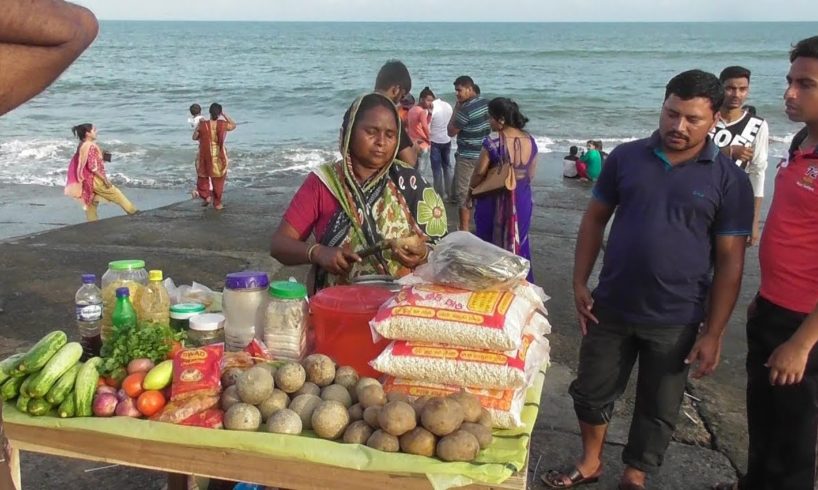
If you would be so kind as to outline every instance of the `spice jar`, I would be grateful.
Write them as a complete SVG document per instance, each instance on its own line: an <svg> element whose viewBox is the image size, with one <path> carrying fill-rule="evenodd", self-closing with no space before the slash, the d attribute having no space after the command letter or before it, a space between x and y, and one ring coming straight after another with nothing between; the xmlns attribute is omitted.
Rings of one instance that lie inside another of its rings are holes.
<svg viewBox="0 0 818 490"><path fill-rule="evenodd" d="M189 330L189 319L194 316L200 315L206 313L206 308L204 305L197 303L179 303L170 307L170 324L171 328L174 332L185 331Z"/></svg>
<svg viewBox="0 0 818 490"><path fill-rule="evenodd" d="M257 325L261 326L262 309L265 304L269 282L267 274L263 272L251 271L246 271L235 273L227 274L225 281L225 288L223 294L222 307L225 318L225 341L227 349L233 351L241 351L258 335Z"/></svg>
<svg viewBox="0 0 818 490"><path fill-rule="evenodd" d="M262 337L263 341L275 359L301 360L306 350L306 338L309 315L306 287L300 283L287 281L279 281L271 284L268 290L268 300L265 310Z"/></svg>
<svg viewBox="0 0 818 490"><path fill-rule="evenodd" d="M194 316L189 319L188 344L193 347L201 347L212 344L225 342L224 332L225 319L224 315L216 313L207 313Z"/></svg>

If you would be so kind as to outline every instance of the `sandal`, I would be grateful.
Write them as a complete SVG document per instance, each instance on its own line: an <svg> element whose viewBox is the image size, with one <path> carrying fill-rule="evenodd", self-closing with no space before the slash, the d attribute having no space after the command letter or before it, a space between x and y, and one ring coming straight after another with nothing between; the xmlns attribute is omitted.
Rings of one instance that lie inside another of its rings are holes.
<svg viewBox="0 0 818 490"><path fill-rule="evenodd" d="M561 489L565 489L598 482L602 472L599 470L591 476L586 477L582 475L578 469L575 467L568 471L550 470L541 476L541 479L546 486L550 488ZM565 483L566 478L571 482Z"/></svg>

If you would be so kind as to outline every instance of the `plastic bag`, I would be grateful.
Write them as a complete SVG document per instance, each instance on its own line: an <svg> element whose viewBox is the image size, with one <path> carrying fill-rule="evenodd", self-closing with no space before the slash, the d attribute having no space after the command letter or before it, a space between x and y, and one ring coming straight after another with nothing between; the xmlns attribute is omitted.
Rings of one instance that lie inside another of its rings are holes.
<svg viewBox="0 0 818 490"><path fill-rule="evenodd" d="M471 233L459 231L450 234L441 240L430 254L428 262L416 269L415 274L428 282L471 290L504 290L512 288L521 281L525 281L530 269L529 261L510 252L480 239Z"/></svg>
<svg viewBox="0 0 818 490"><path fill-rule="evenodd" d="M527 386L543 364L549 357L549 342L537 331L531 329L523 335L520 348L509 352L498 352L482 350L465 349L447 345L398 341L392 342L370 365L379 372L392 376L435 383L490 389L514 389ZM544 322L544 317L536 316ZM545 327L536 327L540 330Z"/></svg>
<svg viewBox="0 0 818 490"><path fill-rule="evenodd" d="M172 305L183 303L198 303L204 305L207 312L222 312L222 294L194 281L191 286L183 285L177 287L172 279L169 277L162 282L168 292L168 294Z"/></svg>
<svg viewBox="0 0 818 490"><path fill-rule="evenodd" d="M523 331L540 308L530 300L508 291L472 291L443 286L426 284L404 288L393 298L383 305L370 323L371 328L379 335L386 339L447 344L466 348L483 349L503 352L519 348Z"/></svg>

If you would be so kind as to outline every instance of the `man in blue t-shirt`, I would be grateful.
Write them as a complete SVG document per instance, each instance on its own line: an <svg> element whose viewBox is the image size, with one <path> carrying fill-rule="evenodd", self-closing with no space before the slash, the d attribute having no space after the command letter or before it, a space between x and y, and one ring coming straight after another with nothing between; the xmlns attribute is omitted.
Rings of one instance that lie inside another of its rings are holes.
<svg viewBox="0 0 818 490"><path fill-rule="evenodd" d="M459 216L459 229L463 231L470 231L471 213L469 191L469 185L476 165L479 159L484 138L490 134L491 130L489 122L488 107L487 101L479 96L479 89L470 76L461 76L456 79L454 83L457 101L451 120L448 126L448 133L451 138L457 136L457 147L454 178L454 185L453 194L460 209Z"/></svg>
<svg viewBox="0 0 818 490"><path fill-rule="evenodd" d="M717 148L708 135L715 125L725 92L717 77L696 69L679 74L668 82L658 130L649 138L620 145L608 156L581 224L575 253L574 292L582 336L578 374L570 389L581 430L583 454L574 467L563 471L551 470L542 476L546 484L557 489L597 480L602 470L601 455L615 400L624 392L636 359L640 360L635 408L628 441L621 456L625 466L619 488L640 489L645 487L646 473L659 469L676 423L690 363L698 363L694 378L712 373L718 363L725 326L733 310L740 287L746 239L753 229L753 191L747 175ZM592 294L587 285L602 243L604 230L615 212L597 288Z"/></svg>

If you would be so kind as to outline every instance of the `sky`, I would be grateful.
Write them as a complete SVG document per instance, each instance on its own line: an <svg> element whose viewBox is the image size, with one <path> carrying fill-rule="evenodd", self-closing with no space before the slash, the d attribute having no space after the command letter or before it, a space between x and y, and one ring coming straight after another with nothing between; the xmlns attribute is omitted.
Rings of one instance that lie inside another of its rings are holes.
<svg viewBox="0 0 818 490"><path fill-rule="evenodd" d="M473 22L498 21L508 22L625 21L818 21L818 10L814 6L815 0L529 0L417 0L410 2L396 2L392 0L73 0L93 10L102 20L246 20L269 21L450 21Z"/></svg>

